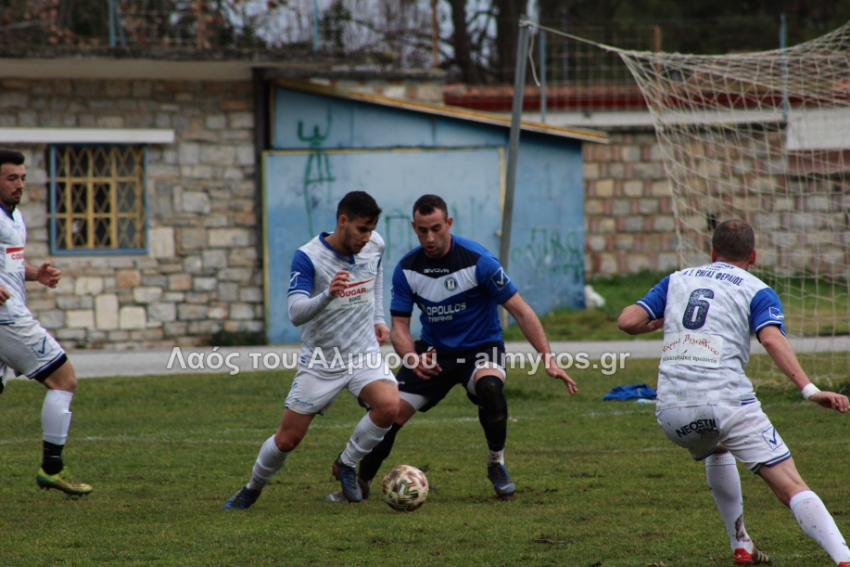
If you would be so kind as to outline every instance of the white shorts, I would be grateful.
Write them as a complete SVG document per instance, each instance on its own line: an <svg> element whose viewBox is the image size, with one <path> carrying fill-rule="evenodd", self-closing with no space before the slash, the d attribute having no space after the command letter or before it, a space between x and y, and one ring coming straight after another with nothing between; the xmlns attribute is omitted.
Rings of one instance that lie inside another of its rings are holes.
<svg viewBox="0 0 850 567"><path fill-rule="evenodd" d="M13 369L17 375L25 375L29 378L42 382L46 379L67 360L65 352L56 340L32 317L24 317L0 324L0 377L4 376L7 366Z"/></svg>
<svg viewBox="0 0 850 567"><path fill-rule="evenodd" d="M702 460L712 454L721 443L734 457L756 473L761 465L775 465L791 457L790 452L762 409L760 402L747 400L739 406L725 405L713 405L665 408L657 410L656 419L666 435L676 444L687 449L695 460Z"/></svg>
<svg viewBox="0 0 850 567"><path fill-rule="evenodd" d="M342 372L335 376L331 376L327 373L321 373L302 367L297 371L285 403L285 408L300 414L308 415L317 413L323 415L343 389L347 389L358 399L363 388L374 381L387 380L396 383L395 377L383 359L379 368L365 368ZM366 406L361 399L360 404Z"/></svg>

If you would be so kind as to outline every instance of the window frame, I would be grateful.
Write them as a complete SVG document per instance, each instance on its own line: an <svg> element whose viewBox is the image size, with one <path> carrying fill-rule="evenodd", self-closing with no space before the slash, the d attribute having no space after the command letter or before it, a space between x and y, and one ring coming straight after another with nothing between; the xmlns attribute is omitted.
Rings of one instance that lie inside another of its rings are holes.
<svg viewBox="0 0 850 567"><path fill-rule="evenodd" d="M128 143L58 143L49 145L49 173L50 177L48 203L49 225L49 246L50 254L56 256L88 256L115 255L148 255L150 250L149 233L149 222L150 212L148 198L148 144ZM109 148L135 146L142 148L142 199L144 210L144 221L142 229L144 236L144 246L140 248L96 248L74 249L61 249L57 247L57 217L56 156L58 147L92 148L103 147Z"/></svg>

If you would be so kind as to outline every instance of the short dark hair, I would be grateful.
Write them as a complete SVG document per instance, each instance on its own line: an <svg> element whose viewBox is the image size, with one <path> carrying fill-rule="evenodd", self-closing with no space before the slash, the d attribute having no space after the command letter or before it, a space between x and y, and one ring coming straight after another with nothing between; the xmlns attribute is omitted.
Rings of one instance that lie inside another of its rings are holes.
<svg viewBox="0 0 850 567"><path fill-rule="evenodd" d="M744 221L736 219L732 219L720 223L715 230L712 239L712 246L718 257L732 261L741 261L749 259L755 247L755 236L752 227Z"/></svg>
<svg viewBox="0 0 850 567"><path fill-rule="evenodd" d="M373 197L363 191L353 191L346 194L340 201L337 208L337 219L344 214L350 220L354 220L358 218L368 218L370 221L377 220L383 210L377 204Z"/></svg>
<svg viewBox="0 0 850 567"><path fill-rule="evenodd" d="M448 210L446 202L439 196L430 194L426 194L417 199L413 206L413 213L414 217L417 212L421 215L429 215L436 209L442 210L447 219L448 215Z"/></svg>
<svg viewBox="0 0 850 567"><path fill-rule="evenodd" d="M0 149L0 167L7 163L20 166L24 164L25 158L21 152L12 150Z"/></svg>

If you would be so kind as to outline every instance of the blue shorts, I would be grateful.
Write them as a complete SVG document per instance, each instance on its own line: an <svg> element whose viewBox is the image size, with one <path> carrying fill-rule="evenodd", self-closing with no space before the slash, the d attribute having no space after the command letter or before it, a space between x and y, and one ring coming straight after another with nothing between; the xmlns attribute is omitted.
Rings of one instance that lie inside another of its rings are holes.
<svg viewBox="0 0 850 567"><path fill-rule="evenodd" d="M472 402L478 404L472 381L474 373L482 367L491 367L504 378L505 347L502 342L482 344L471 349L445 352L437 351L437 362L442 369L441 373L426 380L419 377L413 370L402 365L397 374L400 398L406 401L419 411L427 411L439 403L455 385L461 384L466 388L468 396ZM422 341L416 341L414 345L416 352L421 354L433 348Z"/></svg>

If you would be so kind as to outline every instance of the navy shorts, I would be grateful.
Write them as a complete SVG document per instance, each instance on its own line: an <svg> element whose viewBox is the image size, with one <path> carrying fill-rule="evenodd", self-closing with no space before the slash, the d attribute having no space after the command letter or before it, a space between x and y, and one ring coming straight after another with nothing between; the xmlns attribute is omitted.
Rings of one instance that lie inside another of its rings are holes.
<svg viewBox="0 0 850 567"><path fill-rule="evenodd" d="M504 376L505 348L502 342L482 344L471 349L446 352L437 351L437 361L442 370L441 373L426 380L419 377L413 370L402 365L396 376L398 383L400 395L404 400L405 393L423 397L427 400L423 405L412 403L419 411L427 411L439 403L455 385L461 384L466 388L467 394L472 402L479 404L471 383L474 372L483 366L497 365L499 370L493 370ZM417 354L426 352L432 347L422 341L416 341L414 345Z"/></svg>

